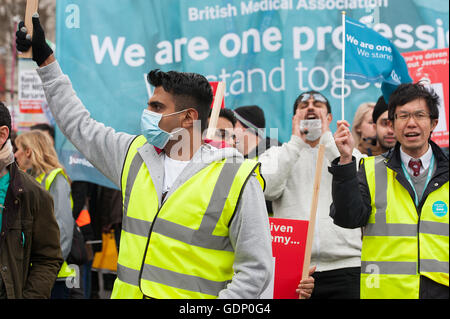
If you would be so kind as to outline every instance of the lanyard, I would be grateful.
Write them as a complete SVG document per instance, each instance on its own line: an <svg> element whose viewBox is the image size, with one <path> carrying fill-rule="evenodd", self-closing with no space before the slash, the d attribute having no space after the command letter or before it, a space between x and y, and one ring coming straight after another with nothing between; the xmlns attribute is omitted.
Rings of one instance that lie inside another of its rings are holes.
<svg viewBox="0 0 450 319"><path fill-rule="evenodd" d="M401 164L404 174L406 178L412 187L413 190L415 195L415 204L417 208L419 205L419 199L417 195L417 193L415 189L414 184L402 160ZM423 189L421 197L422 197L425 190L428 184L431 179L434 167L435 158L434 157L434 153L431 158L430 164L428 170L427 178Z"/></svg>

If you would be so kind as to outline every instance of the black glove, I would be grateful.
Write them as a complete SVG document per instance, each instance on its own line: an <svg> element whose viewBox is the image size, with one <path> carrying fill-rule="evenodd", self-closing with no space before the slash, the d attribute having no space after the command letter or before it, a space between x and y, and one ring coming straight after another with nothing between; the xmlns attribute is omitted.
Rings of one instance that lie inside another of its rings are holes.
<svg viewBox="0 0 450 319"><path fill-rule="evenodd" d="M23 52L27 52L31 46L32 48L32 59L40 66L53 52L49 45L47 43L45 39L45 34L39 20L39 15L35 13L32 18L33 28L33 36L31 40L29 35L27 35L25 25L23 21L19 22L18 30L16 33L16 42L17 50Z"/></svg>

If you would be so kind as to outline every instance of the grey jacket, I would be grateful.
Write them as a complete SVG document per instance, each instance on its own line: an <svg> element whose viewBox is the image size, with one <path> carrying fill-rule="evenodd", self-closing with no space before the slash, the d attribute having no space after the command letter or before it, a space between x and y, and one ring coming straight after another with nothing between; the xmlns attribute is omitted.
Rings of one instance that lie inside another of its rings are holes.
<svg viewBox="0 0 450 319"><path fill-rule="evenodd" d="M100 171L120 188L121 172L128 148L135 136L121 132L117 132L112 128L98 122L91 118L89 113L75 93L68 77L63 74L58 63L54 62L48 66L38 69L49 106L58 126L62 132L85 157ZM219 293L219 298L258 298L261 293L268 285L272 276L272 259L271 240L268 221L263 192L256 178L251 177L244 188L238 208L230 226L230 240L235 250L234 277L227 287ZM229 148L219 150L205 145L196 152L188 165L178 178L165 198L167 199L176 189L202 168L214 161L233 156L242 157L236 150ZM162 156L155 156L155 152L147 151L151 145L147 144L138 150L148 168L158 194L158 198L161 204L164 173Z"/></svg>
<svg viewBox="0 0 450 319"><path fill-rule="evenodd" d="M59 227L60 231L60 241L63 259L66 260L71 250L73 235L74 224L75 222L72 213L70 198L71 189L69 183L66 179L62 174L57 174L50 187L49 191L52 196L54 203L54 207L55 217Z"/></svg>

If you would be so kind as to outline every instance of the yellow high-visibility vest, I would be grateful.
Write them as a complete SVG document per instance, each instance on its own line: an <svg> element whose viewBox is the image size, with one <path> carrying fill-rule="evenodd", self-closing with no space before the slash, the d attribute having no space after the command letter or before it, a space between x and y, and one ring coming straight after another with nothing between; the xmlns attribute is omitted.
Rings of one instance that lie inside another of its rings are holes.
<svg viewBox="0 0 450 319"><path fill-rule="evenodd" d="M260 169L260 165L258 165L258 166L255 170L256 177L261 186L263 191L265 190L266 184L265 180L262 175ZM252 158L254 161L258 161L258 156L254 156L256 157Z"/></svg>
<svg viewBox="0 0 450 319"><path fill-rule="evenodd" d="M62 174L66 179L69 183L69 179L68 177L62 168L58 168L51 171L51 172L47 174L43 173L39 175L36 179L36 181L48 191L50 190L51 185L58 174ZM76 274L75 270L69 267L68 262L64 261L58 273L57 278L61 279L69 277L74 277L77 275ZM73 210L73 202L71 194L70 195L71 207Z"/></svg>
<svg viewBox="0 0 450 319"><path fill-rule="evenodd" d="M433 185L436 189L428 195L419 214L414 201L407 190L396 180L397 172L386 166L386 160L381 156L363 158L368 187L370 191L372 211L364 233L361 258L361 299L382 299L386 298L419 299L420 275L425 276L442 285L449 286L449 181L442 185Z"/></svg>
<svg viewBox="0 0 450 319"><path fill-rule="evenodd" d="M124 205L124 211L117 269L117 276L111 298L216 298L231 280L233 276L234 251L229 239L229 227L237 206L243 187L259 163L249 160L238 163L233 163L226 159L212 163L198 172L182 185L159 207L158 195L147 167L137 150L146 143L145 137L139 136L132 143L128 151L124 165L121 182Z"/></svg>

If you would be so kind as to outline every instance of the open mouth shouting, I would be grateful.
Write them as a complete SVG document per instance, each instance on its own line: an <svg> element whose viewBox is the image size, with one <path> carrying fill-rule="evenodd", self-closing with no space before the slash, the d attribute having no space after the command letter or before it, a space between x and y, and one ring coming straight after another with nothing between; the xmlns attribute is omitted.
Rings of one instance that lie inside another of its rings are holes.
<svg viewBox="0 0 450 319"><path fill-rule="evenodd" d="M305 117L306 120L317 119L319 119L319 117L316 113L312 112L308 112L306 116Z"/></svg>
<svg viewBox="0 0 450 319"><path fill-rule="evenodd" d="M421 134L417 132L407 132L409 133L405 133L404 135L407 141L413 142L418 140L420 138Z"/></svg>

